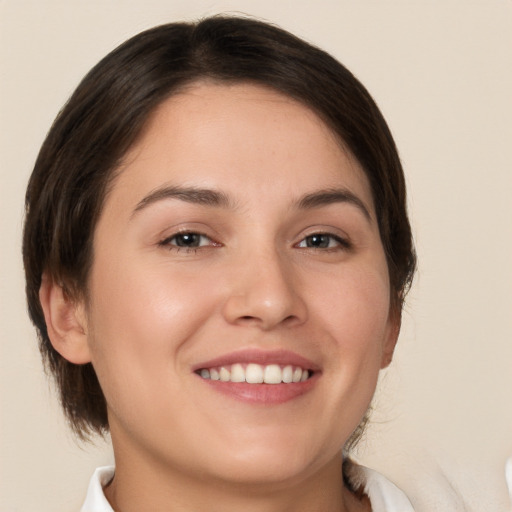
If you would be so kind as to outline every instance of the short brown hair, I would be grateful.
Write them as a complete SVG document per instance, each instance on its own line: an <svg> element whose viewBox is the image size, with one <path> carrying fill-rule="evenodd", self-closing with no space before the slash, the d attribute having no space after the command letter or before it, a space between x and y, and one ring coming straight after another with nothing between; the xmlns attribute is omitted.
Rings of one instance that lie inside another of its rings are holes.
<svg viewBox="0 0 512 512"><path fill-rule="evenodd" d="M388 264L391 287L391 306L399 313L415 267L415 255L406 208L406 192L403 171L392 136L378 108L365 88L346 68L325 52L273 25L247 18L216 16L193 23L174 23L160 26L138 34L110 53L88 73L57 117L41 149L28 185L23 245L27 297L30 316L38 331L41 352L46 365L55 378L60 392L61 403L73 429L81 436L108 431L106 403L92 364L76 365L64 359L51 345L38 293L44 272L61 285L70 297L85 297L92 260L92 239L108 187L123 156L140 134L151 113L167 98L195 80L209 79L219 82L250 82L270 87L308 106L322 118L361 164L370 182L382 241Z"/></svg>

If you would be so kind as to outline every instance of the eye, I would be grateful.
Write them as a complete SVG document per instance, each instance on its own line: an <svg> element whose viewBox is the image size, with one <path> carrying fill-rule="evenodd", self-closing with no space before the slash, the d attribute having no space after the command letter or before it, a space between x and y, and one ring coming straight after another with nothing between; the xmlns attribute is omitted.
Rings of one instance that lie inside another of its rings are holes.
<svg viewBox="0 0 512 512"><path fill-rule="evenodd" d="M301 248L323 249L346 248L351 247L348 241L336 235L325 233L315 233L304 238L297 246Z"/></svg>
<svg viewBox="0 0 512 512"><path fill-rule="evenodd" d="M216 245L209 237L203 234L195 232L179 232L161 241L159 245L168 247L172 249L196 249L202 247Z"/></svg>

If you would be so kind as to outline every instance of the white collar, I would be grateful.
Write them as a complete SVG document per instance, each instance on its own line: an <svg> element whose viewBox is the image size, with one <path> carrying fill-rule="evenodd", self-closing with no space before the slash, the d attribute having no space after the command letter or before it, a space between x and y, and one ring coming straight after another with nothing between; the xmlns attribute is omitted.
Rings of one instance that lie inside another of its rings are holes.
<svg viewBox="0 0 512 512"><path fill-rule="evenodd" d="M364 491L369 497L372 507L372 512L414 512L411 504L403 492L381 474L368 468L354 464L351 464L349 476L352 484L357 488L364 485ZM114 476L114 466L105 466L96 469L90 481L85 502L79 512L114 512L104 495L103 488Z"/></svg>
<svg viewBox="0 0 512 512"><path fill-rule="evenodd" d="M369 499L372 507L372 512L415 512L409 500L403 492L394 484L382 475L376 471L348 460L348 464L346 470L350 484L357 490L362 489Z"/></svg>
<svg viewBox="0 0 512 512"><path fill-rule="evenodd" d="M104 466L96 469L90 480L85 501L79 512L114 512L103 492L103 487L113 478L115 469L114 466Z"/></svg>

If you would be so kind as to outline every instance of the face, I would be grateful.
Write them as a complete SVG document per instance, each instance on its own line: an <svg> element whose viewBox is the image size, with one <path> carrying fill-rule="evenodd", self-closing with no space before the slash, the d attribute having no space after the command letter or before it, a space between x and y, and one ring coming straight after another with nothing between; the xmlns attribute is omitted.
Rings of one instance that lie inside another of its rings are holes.
<svg viewBox="0 0 512 512"><path fill-rule="evenodd" d="M307 108L282 95L257 86L197 84L160 105L139 142L130 150L108 196L96 230L86 313L88 351L106 398L114 448L132 461L148 461L207 478L246 481L282 481L304 477L339 462L339 451L363 416L373 395L379 369L388 362L396 339L396 325L390 317L388 272L367 180L357 161L347 153L320 119Z"/></svg>

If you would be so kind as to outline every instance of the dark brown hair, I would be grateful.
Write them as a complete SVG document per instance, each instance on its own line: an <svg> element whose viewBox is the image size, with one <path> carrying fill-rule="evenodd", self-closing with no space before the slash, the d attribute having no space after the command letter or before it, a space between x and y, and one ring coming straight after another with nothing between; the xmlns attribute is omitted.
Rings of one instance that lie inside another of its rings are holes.
<svg viewBox="0 0 512 512"><path fill-rule="evenodd" d="M220 16L205 19L197 23L176 23L159 26L135 36L110 53L88 73L57 117L39 153L27 190L23 251L29 314L39 333L40 349L47 368L56 379L62 405L73 429L83 438L93 432L103 433L108 429L106 403L92 364L78 365L70 363L57 353L50 342L38 294L44 272L72 298L86 297L88 275L93 259L92 244L94 229L100 215L106 192L124 155L136 140L152 112L167 98L192 82L205 79L220 82L251 82L272 88L305 104L320 116L360 162L370 182L382 241L387 259L391 285L391 306L399 314L415 268L415 256L406 207L406 191L402 168L392 136L377 106L361 83L342 65L328 54L275 26L252 19Z"/></svg>

